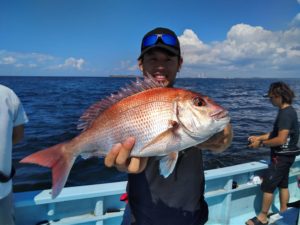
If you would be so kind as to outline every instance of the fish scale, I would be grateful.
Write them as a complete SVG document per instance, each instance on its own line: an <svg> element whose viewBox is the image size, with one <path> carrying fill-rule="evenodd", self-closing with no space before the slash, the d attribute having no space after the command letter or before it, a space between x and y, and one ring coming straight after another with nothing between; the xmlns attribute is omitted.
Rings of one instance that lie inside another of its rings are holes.
<svg viewBox="0 0 300 225"><path fill-rule="evenodd" d="M159 133L165 131L168 127L168 121L171 117L171 113L170 107L161 107L165 103L152 102L149 104L144 104L139 108L134 109L136 110L131 109L121 115L119 121L108 122L104 129L104 134L100 136L104 137L111 136L110 140L105 142L103 139L102 144L99 149L110 150L113 144L125 141L124 140L124 137L132 136L136 137L140 137L136 142L132 154L134 156L142 156L138 150L140 150L144 144L150 141ZM160 111L154 110L158 108L163 109ZM148 112L146 113L138 113L140 112ZM115 134L112 136L108 134Z"/></svg>
<svg viewBox="0 0 300 225"><path fill-rule="evenodd" d="M60 192L64 186L72 166L77 156L81 155L85 158L96 156L105 156L115 143L121 143L128 137L133 136L136 140L131 156L147 157L152 156L163 156L160 160L160 171L162 176L167 177L173 171L177 161L179 151L198 144L204 142L216 133L221 131L228 124L230 119L226 110L207 97L195 92L183 89L162 87L161 84L156 83L152 80L145 80L132 84L118 93L96 103L87 110L80 119L82 123L77 126L83 130L79 135L68 141L37 152L30 155L21 160L22 163L33 163L52 168L52 197L55 198Z"/></svg>

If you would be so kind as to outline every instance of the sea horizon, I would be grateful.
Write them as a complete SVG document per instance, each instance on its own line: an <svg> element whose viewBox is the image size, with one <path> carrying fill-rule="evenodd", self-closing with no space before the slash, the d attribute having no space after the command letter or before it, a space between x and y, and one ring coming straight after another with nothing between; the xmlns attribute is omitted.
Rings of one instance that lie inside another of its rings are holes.
<svg viewBox="0 0 300 225"><path fill-rule="evenodd" d="M125 75L119 74L121 75L115 74L111 74L113 75L101 75L97 76L79 75L72 75L68 76L56 75L0 75L0 77L26 77L30 78L35 77L44 77L49 78L53 77L58 78L58 77L67 78L137 78L135 77L143 78L143 75L139 75L123 74ZM272 79L281 80L300 79L300 78L296 77L284 77L286 78L278 77L255 77L257 76L249 77L229 77L231 76L223 77L204 77L198 76L200 77L194 76L182 76L178 75L176 79Z"/></svg>
<svg viewBox="0 0 300 225"><path fill-rule="evenodd" d="M44 76L40 77L34 76L27 77L21 76L0 76L0 83L9 87L15 91L21 100L29 119L29 123L25 125L25 135L24 140L13 148L13 163L17 170L14 180L14 191L24 191L42 189L47 189L51 187L51 172L48 168L32 165L18 163L23 158L32 153L73 138L80 133L76 128L80 116L89 106L117 91L133 80L132 78L92 77L62 77ZM227 109L231 118L234 134L232 145L227 150L220 154L215 154L209 151L203 151L204 169L220 168L253 161L268 160L270 150L266 148L258 150L248 149L247 144L248 136L271 131L276 115L277 109L271 105L268 99L263 97L271 82L282 80L288 83L294 89L296 96L294 105L300 117L300 78L285 79L271 78L249 79L239 78L232 79L220 78L179 78L175 86L203 93ZM85 160L78 157L72 169L66 186L73 186L114 182L127 180L127 174L119 172L115 169L106 168L103 163L103 158L92 158Z"/></svg>

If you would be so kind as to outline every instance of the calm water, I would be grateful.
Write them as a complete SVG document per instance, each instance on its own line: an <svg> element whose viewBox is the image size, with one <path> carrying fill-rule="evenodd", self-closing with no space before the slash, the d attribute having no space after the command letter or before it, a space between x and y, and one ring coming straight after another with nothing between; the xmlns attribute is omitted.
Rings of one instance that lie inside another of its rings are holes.
<svg viewBox="0 0 300 225"><path fill-rule="evenodd" d="M76 127L78 119L85 109L95 102L115 91L134 79L126 78L89 78L83 77L79 78L51 77L0 77L0 83L13 89L21 99L30 121L25 128L25 138L23 142L15 146L13 153L13 162L17 169L17 173L14 179L14 191L23 191L51 187L51 174L49 169L40 167L35 165L19 164L18 161L29 154L72 138L78 134ZM176 86L181 87L204 93L229 110L234 131L234 138L231 147L221 154L204 153L204 164L206 169L218 168L257 160L268 159L269 149L255 150L247 148L247 136L270 131L278 109L272 106L267 98L263 98L271 82L277 81L273 79L178 79ZM86 160L78 158L73 167L66 186L70 186L112 182L126 180L126 174L118 172L114 169L108 169L103 166L103 159L93 158ZM284 79L295 91L296 96L300 96L300 79ZM300 100L296 98L294 105L300 116Z"/></svg>

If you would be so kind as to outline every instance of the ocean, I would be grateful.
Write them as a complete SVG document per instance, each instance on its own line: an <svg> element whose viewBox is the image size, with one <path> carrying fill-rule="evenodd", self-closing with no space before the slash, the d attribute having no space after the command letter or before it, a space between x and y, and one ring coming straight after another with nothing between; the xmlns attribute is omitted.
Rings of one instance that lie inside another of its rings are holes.
<svg viewBox="0 0 300 225"><path fill-rule="evenodd" d="M13 89L21 99L30 121L25 126L25 137L22 143L16 145L13 150L13 163L17 170L14 180L14 191L27 191L40 189L51 188L51 173L50 169L38 166L18 163L22 158L32 153L70 139L76 136L79 132L76 128L79 117L90 105L118 90L126 84L136 79L132 78L92 77L10 77L0 76L0 83ZM204 169L220 168L247 162L265 160L269 159L269 149L265 148L257 150L247 148L247 136L270 132L278 109L271 105L268 98L263 97L271 83L280 79L239 79L179 78L176 83L176 87L180 87L200 92L211 97L218 103L226 108L230 113L234 134L232 145L227 150L220 154L214 154L209 151L204 151ZM106 168L103 164L103 158L92 158L84 160L79 157L74 164L67 182L66 186L73 186L122 181L127 180L127 174L118 172L115 168ZM295 92L296 96L294 104L300 119L300 79L281 79L288 83Z"/></svg>

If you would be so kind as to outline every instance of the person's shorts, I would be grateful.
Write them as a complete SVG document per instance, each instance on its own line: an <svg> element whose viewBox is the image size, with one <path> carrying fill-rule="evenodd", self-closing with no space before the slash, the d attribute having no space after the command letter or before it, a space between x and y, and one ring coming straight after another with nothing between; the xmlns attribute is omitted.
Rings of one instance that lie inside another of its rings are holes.
<svg viewBox="0 0 300 225"><path fill-rule="evenodd" d="M273 158L272 157L272 161L267 170L263 176L263 181L261 185L261 191L269 193L273 193L277 187L280 188L288 188L289 172L290 168L295 160L295 156L277 156Z"/></svg>

